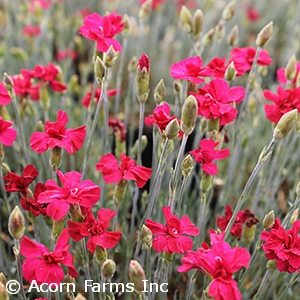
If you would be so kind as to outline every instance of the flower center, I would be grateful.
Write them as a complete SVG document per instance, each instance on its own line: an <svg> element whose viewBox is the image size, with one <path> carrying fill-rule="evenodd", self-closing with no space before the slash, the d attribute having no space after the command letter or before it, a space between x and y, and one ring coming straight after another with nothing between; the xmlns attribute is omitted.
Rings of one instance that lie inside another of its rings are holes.
<svg viewBox="0 0 300 300"><path fill-rule="evenodd" d="M173 218L169 220L168 220L167 224L168 234L174 237L176 237L180 236L180 224L179 220L178 220L174 218Z"/></svg>
<svg viewBox="0 0 300 300"><path fill-rule="evenodd" d="M65 259L62 256L57 254L58 253L51 252L49 253L44 253L42 256L45 262L52 263L60 263Z"/></svg>

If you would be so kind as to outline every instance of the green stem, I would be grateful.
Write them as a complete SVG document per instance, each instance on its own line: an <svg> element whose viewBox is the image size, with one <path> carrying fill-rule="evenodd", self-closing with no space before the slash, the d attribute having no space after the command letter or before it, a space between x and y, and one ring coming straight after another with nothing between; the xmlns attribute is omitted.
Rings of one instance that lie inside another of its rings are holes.
<svg viewBox="0 0 300 300"><path fill-rule="evenodd" d="M139 124L138 141L138 149L137 164L139 165L141 164L142 150L142 138L144 122L145 104L145 102L140 102L140 109Z"/></svg>
<svg viewBox="0 0 300 300"><path fill-rule="evenodd" d="M260 294L262 291L267 282L267 281L270 276L272 271L271 270L267 270L260 285L258 290L256 294L254 295L253 300L258 300L260 298Z"/></svg>
<svg viewBox="0 0 300 300"><path fill-rule="evenodd" d="M193 290L197 277L199 273L198 269L197 271L196 269L195 271L191 277L190 277L187 290L186 300L189 300L191 298Z"/></svg>
<svg viewBox="0 0 300 300"><path fill-rule="evenodd" d="M296 282L299 275L298 271L297 273L296 271L292 276L288 284L284 290L281 294L277 299L277 300L281 300L285 299L283 297L291 286Z"/></svg>

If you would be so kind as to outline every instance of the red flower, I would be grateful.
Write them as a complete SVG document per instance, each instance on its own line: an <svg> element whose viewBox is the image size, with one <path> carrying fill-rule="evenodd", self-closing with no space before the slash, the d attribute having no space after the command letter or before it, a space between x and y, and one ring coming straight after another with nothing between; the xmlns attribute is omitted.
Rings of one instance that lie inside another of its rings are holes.
<svg viewBox="0 0 300 300"><path fill-rule="evenodd" d="M79 127L74 129L66 129L65 127L68 121L68 117L66 113L60 110L59 109L57 116L57 120L54 122L46 121L44 128L46 132L35 132L31 135L30 140L30 146L32 150L40 154L45 152L49 148L53 148L56 146L60 148L65 148L68 153L72 154L78 151L82 147L86 133L85 129L85 125Z"/></svg>
<svg viewBox="0 0 300 300"><path fill-rule="evenodd" d="M250 254L246 249L236 246L233 250L230 245L223 241L224 235L217 236L212 229L210 235L212 247L211 248L205 243L202 244L202 248L200 248L196 251L190 251L181 258L183 265L178 268L178 272L186 272L192 269L198 269L205 275L212 279L208 289L208 294L216 300L237 300L242 299L242 295L238 289L237 282L232 279L232 275L243 267L249 267L248 265L250 258Z"/></svg>
<svg viewBox="0 0 300 300"><path fill-rule="evenodd" d="M98 222L95 218L90 210L89 211L83 223L79 223L71 221L68 221L68 228L70 236L73 240L77 242L84 238L90 235L90 238L87 243L87 248L90 252L94 253L97 245L105 249L112 248L118 243L122 236L122 232L108 232L107 230L110 224L111 219L114 217L117 212L106 208L102 208L97 212Z"/></svg>
<svg viewBox="0 0 300 300"><path fill-rule="evenodd" d="M264 97L270 101L271 101L275 104L266 104L264 106L267 119L276 124L284 114L296 108L297 108L300 113L300 88L297 88L285 90L282 86L278 86L277 90L277 94L274 93L268 90L264 90Z"/></svg>
<svg viewBox="0 0 300 300"><path fill-rule="evenodd" d="M161 5L167 0L152 0L152 9L155 10L160 9L158 8L162 6ZM138 1L142 4L148 0L140 0Z"/></svg>
<svg viewBox="0 0 300 300"><path fill-rule="evenodd" d="M233 107L232 103L234 102L238 104L242 101L245 96L245 89L242 87L235 87L229 88L228 84L225 80L217 78L213 80L208 84L203 87L198 89L198 93L191 92L192 95L194 95L198 102L198 115L203 116L208 119L220 119L220 125L225 125L231 122L235 119L238 112L236 108Z"/></svg>
<svg viewBox="0 0 300 300"><path fill-rule="evenodd" d="M149 58L146 54L142 54L137 64L140 68L140 70L146 69L145 70L148 75L150 71L150 62Z"/></svg>
<svg viewBox="0 0 300 300"><path fill-rule="evenodd" d="M257 224L258 219L256 219L252 211L247 209L245 210L239 211L237 215L233 225L230 231L230 233L234 236L241 238L242 237L242 233L243 227L242 229L242 224L244 224L249 220L257 220L256 222ZM224 232L233 214L231 206L227 205L226 207L225 205L225 215L217 218L217 226ZM254 223L250 224L253 225L253 224Z"/></svg>
<svg viewBox="0 0 300 300"><path fill-rule="evenodd" d="M78 276L73 264L73 258L69 251L71 245L67 245L68 243L69 237L67 229L64 229L57 241L57 243L53 251L51 252L42 244L31 241L28 237L24 236L20 244L20 253L26 258L23 263L22 268L22 274L25 279L30 282L36 280L38 285L45 283L49 284L53 283L57 284L61 283L65 276L64 271L61 265L68 267L68 273L74 278Z"/></svg>
<svg viewBox="0 0 300 300"><path fill-rule="evenodd" d="M248 20L254 22L252 21L256 21L259 20L261 16L260 15L258 11L253 8L249 6L246 11L247 16Z"/></svg>
<svg viewBox="0 0 300 300"><path fill-rule="evenodd" d="M0 83L0 105L4 105L2 106L9 104L11 102L11 98L8 93L3 83L1 81Z"/></svg>
<svg viewBox="0 0 300 300"><path fill-rule="evenodd" d="M71 60L76 60L78 56L77 52L74 50L68 48L63 50L58 51L55 57L55 58L57 61L62 60L64 60L68 58L71 58Z"/></svg>
<svg viewBox="0 0 300 300"><path fill-rule="evenodd" d="M163 206L162 210L166 221L166 225L164 225L148 219L146 221L146 225L152 232L156 236L153 241L153 249L158 252L166 251L168 254L175 253L184 253L191 249L193 245L192 240L188 237L183 235L195 236L199 235L200 231L190 220L187 216L183 216L179 221L177 216L172 214L171 207L167 207Z"/></svg>
<svg viewBox="0 0 300 300"><path fill-rule="evenodd" d="M219 142L214 142L213 138L209 140L205 139L202 139L199 143L200 148L189 152L194 156L195 160L201 164L202 164L202 170L208 174L213 175L217 175L218 171L217 165L213 163L214 160L218 160L227 158L230 154L230 149L228 148L221 150L216 150L214 149L218 146Z"/></svg>
<svg viewBox="0 0 300 300"><path fill-rule="evenodd" d="M245 48L240 48L236 47L230 52L231 58L229 62L234 61L234 64L237 71L237 76L241 76L246 72L250 70L255 57L256 49L251 47ZM267 66L271 64L273 60L269 57L269 53L264 49L261 49L257 62L257 64L263 66Z"/></svg>
<svg viewBox="0 0 300 300"><path fill-rule="evenodd" d="M211 70L213 73L212 77L219 78L223 79L227 68L228 66L228 64L226 64L226 58L222 58L216 57L217 58L213 58L206 66L205 69L207 70Z"/></svg>
<svg viewBox="0 0 300 300"><path fill-rule="evenodd" d="M201 68L202 62L201 58L198 56L195 57L192 57L188 58L176 63L171 66L171 76L176 79L182 80L183 79L188 80L193 83L195 84L199 84L204 82L204 79L198 77L203 76L213 76L213 71L205 68Z"/></svg>
<svg viewBox="0 0 300 300"><path fill-rule="evenodd" d="M10 128L13 124L15 122L10 122L3 120L1 116L0 117L0 141L3 145L8 146L12 146L12 145L16 138L17 134L15 129L14 128Z"/></svg>
<svg viewBox="0 0 300 300"><path fill-rule="evenodd" d="M92 95L92 91L88 92L87 92L85 96L82 100L82 105L88 108L92 99L91 100ZM95 95L94 98L96 101L96 103L98 103L100 99L101 93L101 88L97 88L95 91ZM112 89L107 91L107 96L110 97L115 96L117 94L117 90L116 89Z"/></svg>
<svg viewBox="0 0 300 300"><path fill-rule="evenodd" d="M26 198L27 196L27 190L29 185L36 179L38 175L38 171L35 167L34 165L28 165L23 169L22 176L19 176L19 175L12 172L8 172L6 176L3 176L3 179L9 182L5 184L5 188L7 192L20 192L22 196Z"/></svg>
<svg viewBox="0 0 300 300"><path fill-rule="evenodd" d="M25 35L32 36L30 37L35 36L40 35L41 31L40 27L36 26L28 25L23 28L22 33Z"/></svg>
<svg viewBox="0 0 300 300"><path fill-rule="evenodd" d="M45 204L49 203L46 210L47 215L51 217L54 220L60 220L69 212L70 205L74 204L78 204L82 209L91 208L99 200L100 196L100 188L90 180L85 180L81 182L81 174L78 172L68 172L64 174L58 170L57 174L62 184L60 188L54 180L47 180L45 184L46 190L38 195L38 203Z"/></svg>
<svg viewBox="0 0 300 300"><path fill-rule="evenodd" d="M114 130L112 131L119 133L121 142L125 142L126 141L126 137L127 131L125 127L124 123L121 122L115 119L109 119L108 122L108 126Z"/></svg>
<svg viewBox="0 0 300 300"><path fill-rule="evenodd" d="M266 254L265 255L267 259L272 260L276 260L276 264L277 268L280 272L284 272L293 273L297 270L299 273L300 263L300 238L299 234L300 224L300 219L294 222L291 229L287 230L282 227L279 219L275 219L275 223L269 232L265 230L261 232L261 239L266 242L262 246L262 247Z"/></svg>
<svg viewBox="0 0 300 300"><path fill-rule="evenodd" d="M107 16L102 17L96 13L94 13L85 17L83 25L79 29L79 33L88 39L96 41L97 45L97 50L100 52L106 52L111 45L112 45L115 50L119 52L122 50L122 47L118 41L114 39L114 36L122 31L124 27L124 23L122 21L122 16L117 14L111 14Z"/></svg>
<svg viewBox="0 0 300 300"><path fill-rule="evenodd" d="M119 166L116 157L109 153L101 157L99 164L96 164L96 169L102 171L103 178L106 183L110 184L119 182L123 179L128 180L134 180L139 188L141 188L144 186L151 176L152 172L151 168L149 168L142 166L136 166L136 161L128 157L123 153L122 153L120 157L121 163Z"/></svg>
<svg viewBox="0 0 300 300"><path fill-rule="evenodd" d="M279 82L286 84L288 83L288 79L286 77L285 72L285 68L281 68L277 70L277 78ZM300 62L298 62L296 66L296 73L294 77L291 81L292 85L294 86L300 70Z"/></svg>
<svg viewBox="0 0 300 300"><path fill-rule="evenodd" d="M34 191L33 198L28 197L22 198L20 198L20 202L23 209L27 211L30 211L34 216L38 216L41 215L45 216L47 215L46 210L47 204L42 204L38 203L38 198L39 194L45 191L46 189L45 185L41 183L37 183L35 187L34 186Z"/></svg>

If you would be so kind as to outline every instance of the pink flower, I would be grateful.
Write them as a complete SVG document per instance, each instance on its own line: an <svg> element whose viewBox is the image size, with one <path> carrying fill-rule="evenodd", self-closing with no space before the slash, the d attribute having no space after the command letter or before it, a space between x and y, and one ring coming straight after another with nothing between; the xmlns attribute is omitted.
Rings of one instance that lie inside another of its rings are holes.
<svg viewBox="0 0 300 300"><path fill-rule="evenodd" d="M192 57L188 58L176 63L171 66L171 76L176 79L183 80L183 79L188 80L193 83L195 84L199 84L204 82L204 79L198 77L203 76L213 76L213 71L205 68L201 68L202 62L201 58L198 56L195 57Z"/></svg>
<svg viewBox="0 0 300 300"><path fill-rule="evenodd" d="M124 123L115 119L109 119L108 121L108 125L114 132L119 134L121 143L122 142L125 142L126 140L127 131L125 127Z"/></svg>
<svg viewBox="0 0 300 300"><path fill-rule="evenodd" d="M59 109L57 116L57 120L54 122L46 121L44 128L46 132L35 132L31 135L30 140L30 146L32 150L40 154L45 152L49 148L59 147L60 148L65 148L68 153L72 154L78 151L82 147L86 133L85 129L85 125L79 127L74 129L66 129L65 127L68 121L68 117L66 113L60 110Z"/></svg>
<svg viewBox="0 0 300 300"><path fill-rule="evenodd" d="M249 6L246 11L247 16L248 20L254 22L252 21L256 21L260 19L261 17L258 11L253 8L250 6Z"/></svg>
<svg viewBox="0 0 300 300"><path fill-rule="evenodd" d="M66 49L58 51L55 57L55 58L57 61L62 60L66 60L64 59L70 58L72 60L76 60L78 56L78 53L76 51L69 48Z"/></svg>
<svg viewBox="0 0 300 300"><path fill-rule="evenodd" d="M103 178L106 183L110 184L119 182L123 179L128 180L134 180L139 188L142 188L150 178L152 173L152 170L143 166L136 166L136 161L128 157L123 153L122 153L120 157L121 163L119 166L116 157L109 153L101 157L99 164L96 164L96 169L102 171Z"/></svg>
<svg viewBox="0 0 300 300"><path fill-rule="evenodd" d="M112 45L115 50L119 52L122 50L122 46L118 41L114 39L114 36L122 31L124 27L124 23L122 21L122 16L117 14L111 14L107 16L102 17L96 13L94 13L85 17L83 25L79 29L79 33L88 39L96 41L97 45L97 50L100 52L106 52L111 45Z"/></svg>
<svg viewBox="0 0 300 300"><path fill-rule="evenodd" d="M211 70L213 73L212 77L216 78L220 78L223 79L227 68L228 66L228 64L226 64L226 58L222 58L216 57L217 58L213 58L206 66L205 69L207 70Z"/></svg>
<svg viewBox="0 0 300 300"><path fill-rule="evenodd" d="M281 68L277 70L277 78L279 82L286 84L288 83L288 79L286 77L285 72L285 68ZM300 70L300 62L298 62L296 66L296 73L294 77L291 81L292 85L295 86L295 83Z"/></svg>
<svg viewBox="0 0 300 300"><path fill-rule="evenodd" d="M39 7L45 10L49 8L51 4L52 3L48 0L30 0L29 12L34 13L38 7Z"/></svg>
<svg viewBox="0 0 300 300"><path fill-rule="evenodd" d="M100 188L90 180L81 181L81 174L78 172L68 172L64 174L58 170L57 174L62 184L60 188L54 180L47 180L45 184L46 190L38 195L38 203L43 204L49 203L46 210L47 215L51 217L54 220L61 220L68 212L71 205L78 205L84 209L91 208L99 200L100 196Z"/></svg>
<svg viewBox="0 0 300 300"><path fill-rule="evenodd" d="M22 33L25 35L31 36L31 37L40 35L41 31L40 27L31 25L30 25L23 27Z"/></svg>
<svg viewBox="0 0 300 300"><path fill-rule="evenodd" d="M8 92L5 87L3 83L1 81L0 83L0 105L3 105L4 106L10 103L11 102L11 98L8 93Z"/></svg>
<svg viewBox="0 0 300 300"><path fill-rule="evenodd" d="M171 211L171 207L167 207L163 206L162 208L164 216L166 220L166 225L164 225L148 219L146 221L146 225L152 232L156 236L153 241L153 249L158 252L166 251L168 254L175 253L184 253L191 249L193 245L192 239L184 235L195 236L199 235L200 231L190 220L187 216L184 216L179 219L176 215L173 215Z"/></svg>
<svg viewBox="0 0 300 300"><path fill-rule="evenodd" d="M10 127L12 126L14 122L10 122L3 120L1 116L0 117L0 141L3 145L8 146L12 146L12 145L16 138L17 134L15 129Z"/></svg>
<svg viewBox="0 0 300 300"><path fill-rule="evenodd" d="M242 101L245 96L245 89L242 87L235 87L229 88L228 84L225 80L217 78L213 80L208 84L203 87L198 89L198 93L191 92L192 95L194 95L198 102L198 115L203 116L208 119L220 119L220 125L225 125L233 121L236 117L238 112L236 108L233 107L232 103L234 102L238 104Z"/></svg>
<svg viewBox="0 0 300 300"><path fill-rule="evenodd" d="M26 198L27 196L27 191L30 184L36 179L38 175L38 171L35 167L34 165L28 165L23 169L22 176L20 176L17 174L12 172L8 172L6 176L3 176L3 180L8 182L5 184L5 188L7 192L20 192L22 196Z"/></svg>
<svg viewBox="0 0 300 300"><path fill-rule="evenodd" d="M145 54L142 54L137 64L138 68L139 66L141 71L142 70L145 69L145 71L148 75L150 71L150 61L149 57Z"/></svg>
<svg viewBox="0 0 300 300"><path fill-rule="evenodd" d="M64 229L57 241L57 243L53 251L51 252L42 244L31 241L28 237L24 236L20 244L20 253L26 258L23 263L22 268L22 274L25 279L30 282L36 280L38 285L45 283L49 284L53 283L57 284L61 283L65 276L64 271L61 265L68 267L68 273L75 279L78 275L73 264L73 258L69 251L71 245L68 245L69 236L67 229Z"/></svg>
<svg viewBox="0 0 300 300"><path fill-rule="evenodd" d="M234 61L234 64L237 71L237 76L242 76L243 74L251 69L253 62L255 57L256 49L251 47L245 48L240 48L236 47L230 52L231 58L229 62ZM263 66L267 66L271 64L273 60L269 57L269 53L264 49L261 49L257 62L258 65Z"/></svg>
<svg viewBox="0 0 300 300"><path fill-rule="evenodd" d="M111 220L117 212L106 208L102 208L97 212L98 222L95 218L90 210L89 211L83 223L79 223L71 221L68 221L68 228L70 236L76 242L80 241L81 239L89 236L90 238L87 243L87 248L90 252L94 253L97 245L105 249L113 248L118 243L122 236L122 232L115 232L107 231Z"/></svg>
<svg viewBox="0 0 300 300"><path fill-rule="evenodd" d="M178 268L178 272L186 272L192 269L198 269L205 275L212 279L208 289L208 294L216 300L238 300L242 299L242 295L238 289L237 282L232 279L232 275L238 271L243 267L249 267L248 264L250 260L250 254L246 249L236 246L233 250L230 245L223 241L224 235L217 236L212 229L210 232L210 237L212 246L211 248L205 243L203 243L201 248L194 252L190 251L181 258L183 265Z"/></svg>
<svg viewBox="0 0 300 300"><path fill-rule="evenodd" d="M284 272L293 273L297 270L299 273L300 263L300 238L299 234L300 224L300 219L294 222L291 229L287 230L282 227L279 219L276 219L274 224L270 231L263 230L261 234L261 239L266 242L262 246L262 247L266 254L265 255L267 259L272 260L276 260L276 264L277 268L280 272Z"/></svg>
<svg viewBox="0 0 300 300"><path fill-rule="evenodd" d="M219 142L214 142L213 138L209 140L205 139L202 139L199 143L200 148L189 152L194 156L195 160L201 164L202 164L202 170L208 174L213 175L217 175L218 171L217 165L213 163L214 160L218 160L227 158L230 154L230 149L228 148L221 150L216 150L214 149L218 146Z"/></svg>
<svg viewBox="0 0 300 300"><path fill-rule="evenodd" d="M82 105L88 108L92 99L91 100L92 95L92 91L89 92L88 91L82 100ZM96 101L96 103L98 103L100 99L101 92L101 88L97 88L95 92L95 94L94 98ZM116 95L117 94L117 90L116 89L112 89L107 91L107 95L108 97L112 97Z"/></svg>
<svg viewBox="0 0 300 300"><path fill-rule="evenodd" d="M32 100L34 101L38 101L40 97L39 92L39 85L32 86L32 80L33 78L30 71L25 69L22 69L20 74L11 77L14 83L14 88L16 95L20 96L21 98L25 98L29 95Z"/></svg>
<svg viewBox="0 0 300 300"><path fill-rule="evenodd" d="M268 90L264 90L264 97L268 100L273 102L275 104L265 104L264 108L265 110L267 120L268 118L272 123L277 123L284 114L296 108L297 108L300 113L300 88L297 88L285 90L282 86L278 86L277 90L277 94L274 93Z"/></svg>
<svg viewBox="0 0 300 300"><path fill-rule="evenodd" d="M152 9L155 10L159 9L166 0L152 0ZM142 4L148 0L140 0L138 1Z"/></svg>

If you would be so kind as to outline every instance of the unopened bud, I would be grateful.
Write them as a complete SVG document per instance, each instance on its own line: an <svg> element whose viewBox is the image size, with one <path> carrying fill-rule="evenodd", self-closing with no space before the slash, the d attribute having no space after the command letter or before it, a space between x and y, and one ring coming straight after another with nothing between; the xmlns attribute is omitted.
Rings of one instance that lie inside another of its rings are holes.
<svg viewBox="0 0 300 300"><path fill-rule="evenodd" d="M113 46L112 44L104 54L103 62L106 68L111 68L115 63L118 57L118 52L114 50Z"/></svg>
<svg viewBox="0 0 300 300"><path fill-rule="evenodd" d="M239 29L238 25L235 25L230 32L227 39L228 45L232 47L237 45L239 40Z"/></svg>
<svg viewBox="0 0 300 300"><path fill-rule="evenodd" d="M202 33L203 21L203 14L201 9L197 9L194 14L192 18L192 36L194 41L197 41Z"/></svg>
<svg viewBox="0 0 300 300"><path fill-rule="evenodd" d="M107 279L111 279L114 275L116 270L116 264L113 260L109 259L106 259L102 265L102 272L103 276Z"/></svg>
<svg viewBox="0 0 300 300"><path fill-rule="evenodd" d="M162 255L163 259L164 257L165 262L169 263L173 261L174 256L174 252L170 253L169 253L165 251L164 251Z"/></svg>
<svg viewBox="0 0 300 300"><path fill-rule="evenodd" d="M224 20L219 20L219 21L215 28L215 38L220 40L224 38L225 34L226 27L225 22Z"/></svg>
<svg viewBox="0 0 300 300"><path fill-rule="evenodd" d="M79 203L73 203L75 204L70 204L69 213L70 215L72 220L76 222L81 223L84 221L84 217L81 211L81 209L80 205L77 204Z"/></svg>
<svg viewBox="0 0 300 300"><path fill-rule="evenodd" d="M11 93L14 86L14 84L12 78L6 73L4 73L3 79L3 83L8 92Z"/></svg>
<svg viewBox="0 0 300 300"><path fill-rule="evenodd" d="M122 35L126 38L127 38L131 35L132 29L132 27L130 23L129 18L127 14L125 14L123 18L124 26L122 33Z"/></svg>
<svg viewBox="0 0 300 300"><path fill-rule="evenodd" d="M284 71L285 71L285 75L288 80L290 80L294 79L294 78L296 74L296 67L297 63L295 55L292 55L287 64Z"/></svg>
<svg viewBox="0 0 300 300"><path fill-rule="evenodd" d="M207 127L209 137L215 139L215 136L216 138L218 131L219 133L219 119L209 119L208 122L208 129Z"/></svg>
<svg viewBox="0 0 300 300"><path fill-rule="evenodd" d="M79 295L78 293L74 299L75 300L87 300L83 295L79 293Z"/></svg>
<svg viewBox="0 0 300 300"><path fill-rule="evenodd" d="M272 271L276 270L277 266L277 264L275 260L270 260L269 262L268 260L267 266L266 266L268 270Z"/></svg>
<svg viewBox="0 0 300 300"><path fill-rule="evenodd" d="M175 140L173 139L177 138L179 129L180 127L177 119L173 119L173 120L169 122L170 123L166 126L165 133L166 137L170 140Z"/></svg>
<svg viewBox="0 0 300 300"><path fill-rule="evenodd" d="M107 258L107 253L106 249L103 248L99 246L96 246L96 248L94 254L94 258L97 264L99 264L101 267L102 265Z"/></svg>
<svg viewBox="0 0 300 300"><path fill-rule="evenodd" d="M272 210L267 214L266 214L263 220L263 225L265 229L271 229L273 226L275 222L275 215L273 210Z"/></svg>
<svg viewBox="0 0 300 300"><path fill-rule="evenodd" d="M56 79L59 83L63 83L63 72L60 66L56 65L58 66L55 66L55 67L58 72L55 78L55 81Z"/></svg>
<svg viewBox="0 0 300 300"><path fill-rule="evenodd" d="M235 13L236 7L236 0L233 0L227 4L222 13L222 19L226 21L228 21L232 19Z"/></svg>
<svg viewBox="0 0 300 300"><path fill-rule="evenodd" d="M224 79L228 81L233 81L235 79L237 72L235 68L234 62L232 61L228 66L225 72Z"/></svg>
<svg viewBox="0 0 300 300"><path fill-rule="evenodd" d="M124 199L126 191L127 185L127 180L122 179L120 182L118 182L115 188L113 199L115 207L118 208L121 204Z"/></svg>
<svg viewBox="0 0 300 300"><path fill-rule="evenodd" d="M152 246L153 238L152 232L147 226L143 225L141 229L140 238L143 243L143 249L149 250Z"/></svg>
<svg viewBox="0 0 300 300"><path fill-rule="evenodd" d="M202 39L202 43L203 47L204 47L210 44L211 43L212 43L214 37L215 31L214 27L213 29L212 27L208 32L203 35Z"/></svg>
<svg viewBox="0 0 300 300"><path fill-rule="evenodd" d="M182 172L182 174L184 177L188 177L191 173L194 167L195 163L195 162L190 154L188 154L183 160L181 164Z"/></svg>
<svg viewBox="0 0 300 300"><path fill-rule="evenodd" d="M137 95L139 102L146 102L148 98L149 91L150 69L150 62L149 58L146 54L142 54L137 64L136 79Z"/></svg>
<svg viewBox="0 0 300 300"><path fill-rule="evenodd" d="M35 124L35 131L42 132L44 131L44 125L42 121L41 120L39 121Z"/></svg>
<svg viewBox="0 0 300 300"><path fill-rule="evenodd" d="M288 135L292 130L296 124L298 119L298 111L299 110L295 109L284 114L280 119L275 128L273 132L273 137L277 140L281 139Z"/></svg>
<svg viewBox="0 0 300 300"><path fill-rule="evenodd" d="M9 300L9 297L6 290L6 285L4 285L4 284L0 282L0 300Z"/></svg>
<svg viewBox="0 0 300 300"><path fill-rule="evenodd" d="M263 163L269 158L272 153L272 151L269 151L266 146L262 149L262 150L259 157L258 162Z"/></svg>
<svg viewBox="0 0 300 300"><path fill-rule="evenodd" d="M208 123L206 118L202 118L200 122L200 132L203 133L207 130L207 123Z"/></svg>
<svg viewBox="0 0 300 300"><path fill-rule="evenodd" d="M299 212L299 208L297 208L292 214L290 221L290 224L293 225L293 224L297 219L298 221Z"/></svg>
<svg viewBox="0 0 300 300"><path fill-rule="evenodd" d="M254 240L255 234L256 225L253 225L250 227L245 226L245 228L243 234L244 241L249 244Z"/></svg>
<svg viewBox="0 0 300 300"><path fill-rule="evenodd" d="M144 283L146 280L145 272L144 271L142 267L139 263L139 262L135 260L131 260L129 266L129 282L134 284L134 290L138 295L142 295L144 290Z"/></svg>
<svg viewBox="0 0 300 300"><path fill-rule="evenodd" d="M173 84L173 91L175 95L180 96L181 90L182 90L182 86L180 81L174 81Z"/></svg>
<svg viewBox="0 0 300 300"><path fill-rule="evenodd" d="M152 8L152 0L146 0L141 6L138 14L140 23L143 24L145 24L149 19Z"/></svg>
<svg viewBox="0 0 300 300"><path fill-rule="evenodd" d="M190 95L186 100L184 103L182 110L181 123L181 128L182 132L186 135L190 135L194 129L197 117L198 110L198 106L196 98L192 95Z"/></svg>
<svg viewBox="0 0 300 300"><path fill-rule="evenodd" d="M268 43L271 38L271 37L273 30L273 22L271 22L265 26L259 33L257 36L256 41L256 45L259 47L263 47Z"/></svg>
<svg viewBox="0 0 300 300"><path fill-rule="evenodd" d="M8 226L8 230L10 234L14 239L18 240L23 237L25 230L25 219L23 215L18 206L15 206L14 210L11 213L9 217Z"/></svg>
<svg viewBox="0 0 300 300"><path fill-rule="evenodd" d="M72 284L75 286L76 282L76 281L73 277L68 274L67 274L64 279L63 282L63 283Z"/></svg>
<svg viewBox="0 0 300 300"><path fill-rule="evenodd" d="M137 139L132 147L130 151L131 156L133 157L137 157L138 151L139 140ZM141 147L141 153L143 153L143 152L147 146L148 144L148 139L146 135L142 135L141 140L142 138Z"/></svg>
<svg viewBox="0 0 300 300"><path fill-rule="evenodd" d="M165 99L166 95L166 88L163 79L161 79L157 85L154 91L154 99L157 105L158 105Z"/></svg>
<svg viewBox="0 0 300 300"><path fill-rule="evenodd" d="M134 55L129 62L127 66L127 69L129 73L132 73L136 71L137 59L136 55L135 57Z"/></svg>
<svg viewBox="0 0 300 300"><path fill-rule="evenodd" d="M200 185L201 191L204 195L208 190L209 192L209 190L211 186L213 176L203 171L202 172L202 177Z"/></svg>
<svg viewBox="0 0 300 300"><path fill-rule="evenodd" d="M3 273L1 271L0 276L0 282L4 285L6 285L7 281L7 280Z"/></svg>
<svg viewBox="0 0 300 300"><path fill-rule="evenodd" d="M55 171L58 170L61 165L62 153L62 149L60 147L56 146L55 147L51 149L50 160L50 166L54 172Z"/></svg>
<svg viewBox="0 0 300 300"><path fill-rule="evenodd" d="M181 8L179 16L179 19L181 26L185 32L189 34L192 33L193 26L192 21L192 15L190 11L189 11L185 5L184 4Z"/></svg>
<svg viewBox="0 0 300 300"><path fill-rule="evenodd" d="M97 56L95 61L94 64L94 72L96 80L99 86L102 87L102 79L104 78L105 74L106 68L103 62L99 56Z"/></svg>

